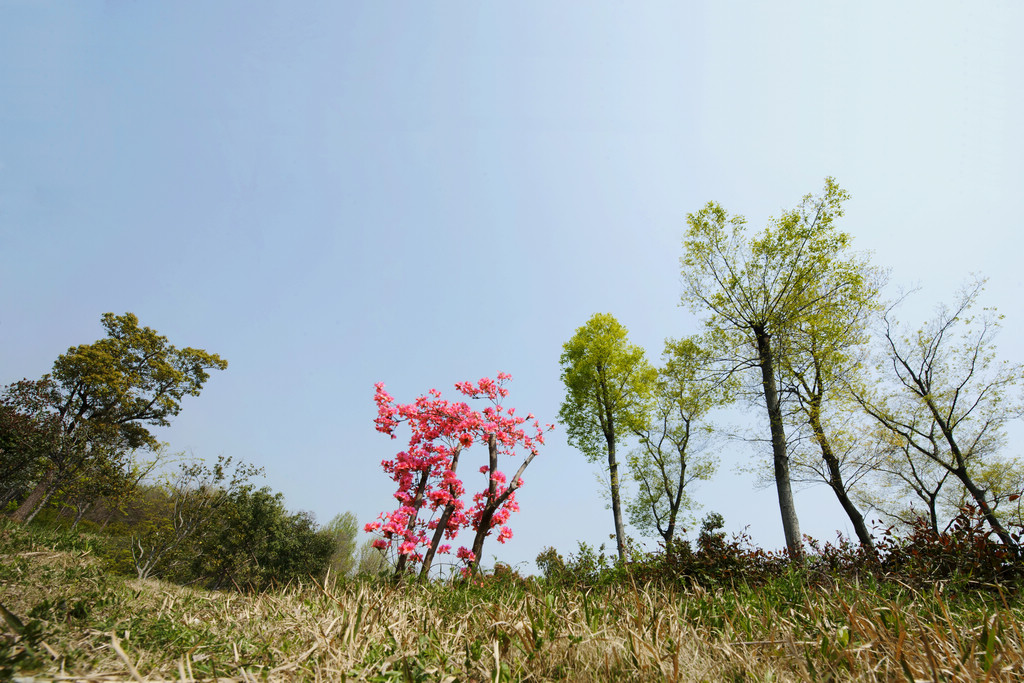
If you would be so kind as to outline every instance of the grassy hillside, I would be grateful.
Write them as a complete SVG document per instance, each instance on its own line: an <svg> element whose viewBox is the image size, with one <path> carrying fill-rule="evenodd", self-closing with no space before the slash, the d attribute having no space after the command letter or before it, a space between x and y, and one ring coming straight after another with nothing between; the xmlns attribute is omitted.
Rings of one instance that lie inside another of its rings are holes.
<svg viewBox="0 0 1024 683"><path fill-rule="evenodd" d="M1020 599L997 587L934 584L917 590L896 581L855 585L807 571L792 571L761 585L710 589L640 585L625 574L606 585L584 589L503 574L476 585L441 583L396 586L386 581L311 582L261 594L203 591L152 580L140 581L107 572L97 538L24 528L0 524L0 599L6 628L0 648L0 680L13 676L38 680L337 680L404 681L592 680L685 681L928 680L962 681L1015 680L1024 675L1024 640Z"/></svg>

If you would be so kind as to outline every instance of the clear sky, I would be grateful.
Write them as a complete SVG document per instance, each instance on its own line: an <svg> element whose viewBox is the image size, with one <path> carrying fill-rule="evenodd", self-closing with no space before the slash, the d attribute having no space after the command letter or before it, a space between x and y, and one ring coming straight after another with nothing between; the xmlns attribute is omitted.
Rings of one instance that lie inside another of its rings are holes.
<svg viewBox="0 0 1024 683"><path fill-rule="evenodd" d="M1021 312L1024 197L1024 5L1019 2L512 2L63 2L0 0L0 383L42 375L67 347L101 338L100 314L131 312L179 346L205 347L230 362L158 437L203 459L227 454L260 465L291 508L312 510L321 522L349 509L364 523L392 505L392 484L378 465L401 445L373 431L373 383L383 381L399 401L505 370L514 376L507 404L554 423L562 396L558 362L561 346L594 312L611 312L656 359L665 339L697 332L698 320L679 305L681 240L687 214L713 199L757 228L833 176L853 196L842 224L899 285L924 288L905 316L923 318L974 271L991 277L985 301L1007 314L999 350L1018 361L1024 348ZM559 430L528 471L509 545L489 542L484 552L535 571L533 559L544 545L572 552L578 540L605 543L614 528L590 466ZM694 492L697 500L771 549L784 545L774 490L756 490L734 467L765 459L766 452L732 442L723 446L720 475ZM825 539L847 528L839 505L819 488L797 494L803 532Z"/></svg>

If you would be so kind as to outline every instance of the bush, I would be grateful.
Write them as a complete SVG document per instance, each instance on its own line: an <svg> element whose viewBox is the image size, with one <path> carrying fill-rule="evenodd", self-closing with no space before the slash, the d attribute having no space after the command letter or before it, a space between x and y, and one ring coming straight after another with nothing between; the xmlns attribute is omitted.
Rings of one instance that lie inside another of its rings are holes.
<svg viewBox="0 0 1024 683"><path fill-rule="evenodd" d="M196 539L192 547L193 559L178 580L184 583L198 583L213 589L236 587L263 590L269 587L307 579L311 576L323 578L335 548L334 537L327 532L318 531L312 517L306 513L291 514L285 509L282 495L265 487L257 490L245 488L232 492L225 502L215 509L209 529Z"/></svg>
<svg viewBox="0 0 1024 683"><path fill-rule="evenodd" d="M986 584L1017 584L1024 576L1019 547L1021 532L1020 528L1010 534L1018 545L1015 549L1004 544L995 536L975 506L964 506L945 530L938 532L923 518L915 523L906 537L895 536L891 528L886 530L879 545L879 570L887 577L897 578L911 585L920 586L939 581L973 585Z"/></svg>
<svg viewBox="0 0 1024 683"><path fill-rule="evenodd" d="M577 555L570 555L567 562L553 547L546 548L536 557L536 563L541 570L546 582L562 586L582 588L606 584L616 579L613 563L604 554L604 545L596 551L587 544L579 541Z"/></svg>
<svg viewBox="0 0 1024 683"><path fill-rule="evenodd" d="M723 530L724 520L719 513L711 513L703 519L695 550L688 540L675 541L661 553L651 553L630 563L628 569L636 579L643 582L697 584L707 587L740 583L761 584L786 572L791 564L787 552L775 553L756 548L746 533L737 534L728 540Z"/></svg>

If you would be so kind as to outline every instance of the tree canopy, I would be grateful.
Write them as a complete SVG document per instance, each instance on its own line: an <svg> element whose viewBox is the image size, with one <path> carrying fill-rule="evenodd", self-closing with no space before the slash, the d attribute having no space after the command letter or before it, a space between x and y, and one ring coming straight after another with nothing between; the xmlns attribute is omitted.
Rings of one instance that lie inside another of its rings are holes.
<svg viewBox="0 0 1024 683"><path fill-rule="evenodd" d="M656 370L647 362L643 348L628 343L627 330L610 313L596 313L564 345L560 360L566 393L559 415L567 430L569 444L581 450L592 463L607 456L611 499L619 559L625 559L625 532L622 518L616 446L633 433L633 429L644 423L646 411L656 376Z"/></svg>
<svg viewBox="0 0 1024 683"><path fill-rule="evenodd" d="M770 427L774 474L787 546L792 554L801 552L802 542L791 486L789 456L782 403L778 380L786 352L786 338L805 326L817 327L828 321L841 321L853 301L863 296L865 275L860 260L850 254L851 238L834 225L849 195L830 177L819 195L808 195L793 209L785 212L753 237L746 234L746 220L741 216L730 216L718 203L710 202L697 213L689 215L681 262L684 285L683 302L697 312L704 313L706 327L721 345L727 372L759 371L759 394L764 401Z"/></svg>
<svg viewBox="0 0 1024 683"><path fill-rule="evenodd" d="M8 386L4 392L4 403L30 418L48 435L42 472L32 491L13 515L17 520L28 521L61 484L81 472L90 458L101 458L130 449L157 447L157 441L148 427L168 425L170 418L180 413L183 396L198 395L209 376L208 369L225 369L228 363L215 354L188 347L179 350L150 327L140 327L137 317L132 312L119 316L107 312L101 318L107 337L90 344L71 347L55 361L52 372L35 381L23 380Z"/></svg>

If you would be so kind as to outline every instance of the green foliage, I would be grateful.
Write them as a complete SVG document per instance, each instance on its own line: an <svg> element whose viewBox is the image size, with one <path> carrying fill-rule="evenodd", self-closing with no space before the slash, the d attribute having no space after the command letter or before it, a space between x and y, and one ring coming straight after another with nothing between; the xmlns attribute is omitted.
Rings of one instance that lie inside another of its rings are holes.
<svg viewBox="0 0 1024 683"><path fill-rule="evenodd" d="M91 344L72 347L55 361L52 372L35 381L24 380L5 387L3 402L34 422L45 435L44 460L31 492L23 501L15 516L21 521L30 521L38 509L47 502L56 490L83 477L110 483L110 477L96 473L117 471L124 452L139 448L155 448L159 445L147 426L169 426L169 419L180 412L182 397L198 394L209 376L208 369L225 369L228 363L215 354L192 348L178 349L149 327L139 327L137 317L129 312L119 317L107 312L101 319L108 336Z"/></svg>
<svg viewBox="0 0 1024 683"><path fill-rule="evenodd" d="M184 575L177 577L183 583L198 582L212 589L234 587L261 590L295 581L323 578L335 549L335 538L329 533L318 530L311 515L302 512L291 514L285 509L282 494L272 492L266 487L256 490L243 487L230 492L222 503L212 509L208 528L196 536L189 545L189 553L193 558Z"/></svg>
<svg viewBox="0 0 1024 683"><path fill-rule="evenodd" d="M27 623L11 612L2 604L0 604L0 615L9 632L0 635L0 679L11 680L18 671L38 669L42 664L45 656L42 646L46 633L44 623L38 618L31 618Z"/></svg>
<svg viewBox="0 0 1024 683"><path fill-rule="evenodd" d="M745 532L729 539L723 531L724 521L720 514L711 512L702 521L695 548L688 540L677 540L660 552L637 558L626 567L634 580L645 582L651 581L664 584L697 585L705 587L732 586L739 584L757 586L773 580L788 570L792 562L787 553L774 553L755 547Z"/></svg>
<svg viewBox="0 0 1024 683"><path fill-rule="evenodd" d="M643 348L629 344L626 329L612 315L597 313L564 344L560 361L562 370L561 377L566 389L566 396L560 408L560 419L566 427L569 444L581 450L592 463L607 457L611 500L619 557L624 558L625 533L621 512L616 445L643 424L656 377L656 370L647 362Z"/></svg>
<svg viewBox="0 0 1024 683"><path fill-rule="evenodd" d="M101 321L109 336L91 344L72 347L54 363L53 377L63 399L61 412L81 414L82 419L119 431L130 447L157 446L151 434L141 424L168 426L170 417L179 414L181 399L187 395L197 396L209 376L208 369L226 369L228 363L215 354L188 347L179 350L151 328L138 326L138 317L130 313L119 316L105 312Z"/></svg>
<svg viewBox="0 0 1024 683"><path fill-rule="evenodd" d="M0 398L0 510L12 501L23 496L25 492L40 475L44 467L50 439L50 435L45 425L33 416L20 410L6 391Z"/></svg>
<svg viewBox="0 0 1024 683"><path fill-rule="evenodd" d="M596 551L586 543L579 542L577 552L565 559L552 547L545 548L536 558L536 563L548 584L575 587L606 585L613 582L618 576L614 569L615 565L604 553L604 546Z"/></svg>
<svg viewBox="0 0 1024 683"><path fill-rule="evenodd" d="M335 516L323 527L323 531L333 539L334 549L330 559L330 568L333 575L341 577L348 576L356 573L358 559L356 555L359 528L356 516L351 512L345 512Z"/></svg>
<svg viewBox="0 0 1024 683"><path fill-rule="evenodd" d="M689 215L681 262L684 285L683 303L706 315L704 322L720 353L725 372L758 371L754 392L764 399L771 435L774 474L787 546L793 554L801 552L802 542L790 483L788 446L778 376L786 369L792 342L802 330L825 330L818 338L825 346L835 346L840 331L849 323L850 312L864 307L869 297L863 259L849 254L850 236L834 226L849 195L829 177L820 196L807 195L795 208L770 221L763 232L747 237L743 216L730 217L720 205L710 201L701 211Z"/></svg>
<svg viewBox="0 0 1024 683"><path fill-rule="evenodd" d="M855 290L864 276L856 267L848 266L842 257L850 244L850 236L835 229L834 221L843 215L842 205L850 196L829 177L820 196L807 195L797 207L772 220L762 232L750 239L746 236L743 216L730 217L720 205L710 201L699 213L689 215L682 262L685 287L683 301L696 311L711 313L705 321L710 331L734 336L738 348L744 346L748 355L753 348L753 328L761 327L770 335L782 334L811 317L825 318L839 306L837 298Z"/></svg>
<svg viewBox="0 0 1024 683"><path fill-rule="evenodd" d="M283 496L265 487L257 489L248 482L261 471L257 468L222 457L212 467L201 462L183 463L177 476L161 485L143 487L137 500L127 507L123 520L111 527L111 532L118 534L119 548L111 554L111 565L121 572L134 573L141 579L153 576L187 585L197 584L213 589L239 589L260 591L297 581L322 580L337 546L337 535L329 530L320 530L309 512L290 513L284 506Z"/></svg>
<svg viewBox="0 0 1024 683"><path fill-rule="evenodd" d="M212 467L202 462L182 463L177 476L162 485L149 489L142 501L142 509L138 511L139 518L130 528L128 538L131 561L139 578L146 578L154 574L170 576L180 572L183 565L187 565L191 557L186 552L189 545L213 529L217 509L229 501L231 496L247 489L249 480L263 471L258 468L221 456Z"/></svg>
<svg viewBox="0 0 1024 683"><path fill-rule="evenodd" d="M663 367L659 369L653 392L654 397L642 422L633 427L640 445L629 457L630 468L639 490L629 505L630 519L639 530L659 533L666 544L671 544L682 520L679 515L694 506L687 488L693 481L710 479L716 468L716 460L706 452L712 428L704 420L709 411L726 400L728 383L713 374L714 357L710 345L703 339L692 337L678 340L667 340L663 357Z"/></svg>
<svg viewBox="0 0 1024 683"><path fill-rule="evenodd" d="M644 409L651 393L656 374L647 361L643 348L628 343L627 330L610 314L597 313L593 315L564 346L560 360L566 395L559 412L560 420L566 426L569 444L579 449L594 463L607 456L607 441L617 442L630 435L630 426L643 422Z"/></svg>

